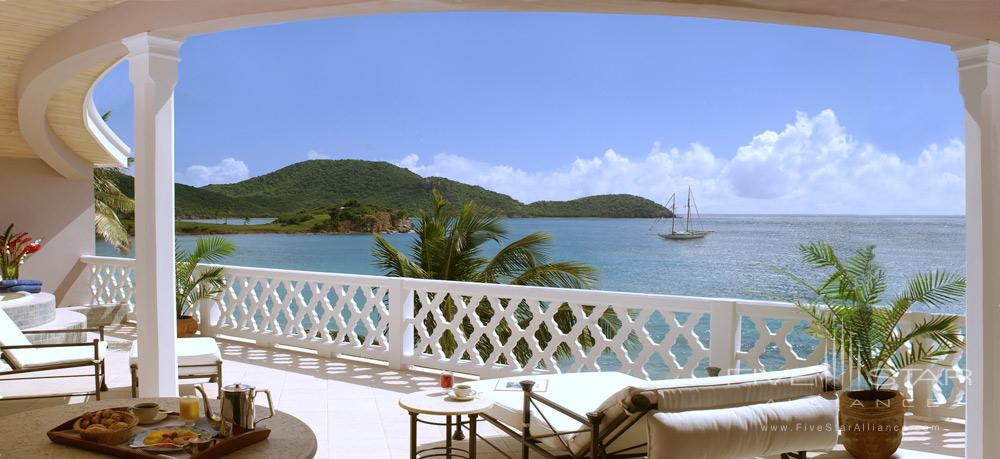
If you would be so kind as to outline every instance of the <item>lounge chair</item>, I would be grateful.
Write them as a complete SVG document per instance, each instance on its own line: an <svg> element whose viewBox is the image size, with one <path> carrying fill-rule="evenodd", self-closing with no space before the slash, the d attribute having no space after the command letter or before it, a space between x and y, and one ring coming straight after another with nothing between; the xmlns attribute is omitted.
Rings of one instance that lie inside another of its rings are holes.
<svg viewBox="0 0 1000 459"><path fill-rule="evenodd" d="M522 382L515 378L471 382L474 389L493 400L495 405L483 414L483 418L521 443L521 458L527 458L531 452L546 458L616 458L649 457L658 459L673 458L690 458L755 457L757 444L733 449L734 456L684 455L707 442L746 444L738 439L735 427L715 438L711 429L701 427L687 431L682 428L671 430L678 422L703 421L710 426L714 421L747 415L739 410L766 404L770 401L806 401L789 406L775 405L772 421L790 425L823 421L823 426L833 425L832 431L791 436L785 444L763 442L764 446L791 447L775 454L827 449L835 445L837 409L833 379L824 365L798 369L747 375L650 381L615 372L539 375ZM747 436L765 437L771 434L759 431L746 431ZM673 450L680 442L686 449ZM654 425L652 419L663 421ZM759 454L771 454L768 450Z"/></svg>
<svg viewBox="0 0 1000 459"><path fill-rule="evenodd" d="M178 379L185 379L208 378L210 382L215 382L219 390L218 392L220 397L222 392L222 357L218 345L214 339L210 337L177 338L176 350L178 365ZM133 341L130 354L131 392L133 398L138 397L138 343Z"/></svg>
<svg viewBox="0 0 1000 459"><path fill-rule="evenodd" d="M0 308L0 353L11 369L0 371L0 382L6 381L82 377L94 377L94 392L79 392L9 397L0 396L0 400L13 400L90 395L94 395L97 400L101 400L101 392L107 390L106 382L105 359L107 348L103 327L79 329L43 330L22 331L4 311ZM99 338L88 342L49 344L32 344L24 334L78 333L82 332L98 332ZM93 374L48 375L34 376L19 376L25 374L78 367L93 367ZM17 377L4 377L17 374Z"/></svg>

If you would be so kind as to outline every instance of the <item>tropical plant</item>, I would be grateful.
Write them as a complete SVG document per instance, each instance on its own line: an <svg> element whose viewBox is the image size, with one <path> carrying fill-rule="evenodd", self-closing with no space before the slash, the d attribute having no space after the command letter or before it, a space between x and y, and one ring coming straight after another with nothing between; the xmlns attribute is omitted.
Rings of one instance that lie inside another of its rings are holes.
<svg viewBox="0 0 1000 459"><path fill-rule="evenodd" d="M188 311L199 301L215 299L226 290L226 280L221 267L198 268L198 264L216 264L236 251L236 247L232 242L219 236L198 237L194 251L188 252L178 245L175 250L176 282L176 314L178 319L188 315Z"/></svg>
<svg viewBox="0 0 1000 459"><path fill-rule="evenodd" d="M118 175L116 168L95 168L93 175L94 180L95 216L95 235L111 244L122 253L127 253L130 245L127 231L122 221L122 216L134 213L134 200L123 193L119 187L116 179ZM112 112L108 111L102 115L102 119L106 122Z"/></svg>
<svg viewBox="0 0 1000 459"><path fill-rule="evenodd" d="M115 180L116 170L112 168L94 168L95 215L95 232L97 236L111 244L122 253L127 253L130 245L128 232L122 221L122 216L134 213L134 201L123 193L119 188Z"/></svg>
<svg viewBox="0 0 1000 459"><path fill-rule="evenodd" d="M916 275L908 281L904 290L885 303L886 282L884 268L876 262L873 244L860 248L850 258L840 259L828 243L820 241L799 246L803 263L826 274L820 283L811 283L804 278L784 271L796 282L807 289L814 296L809 300L798 300L794 303L812 318L811 332L819 338L827 341L845 364L850 375L860 377L869 391L878 392L886 388L901 371L915 364L942 364L942 358L955 353L965 346L957 315L931 315L908 327L900 322L913 305L920 304L937 307L961 300L965 292L965 278L959 274L940 270Z"/></svg>
<svg viewBox="0 0 1000 459"><path fill-rule="evenodd" d="M18 280L20 265L32 254L38 252L41 248L41 239L33 239L27 232L13 233L14 224L10 224L2 235L0 235L0 279L5 280Z"/></svg>
<svg viewBox="0 0 1000 459"><path fill-rule="evenodd" d="M468 203L457 214L448 212L448 202L434 189L433 194L434 205L430 212L421 212L415 223L416 237L410 245L409 255L403 253L378 234L374 234L375 244L373 251L375 263L388 276L443 280L568 288L594 288L597 284L596 268L574 261L550 261L551 236L543 232L536 232L506 244L509 231L500 218L479 212L473 203ZM467 317L461 323L461 331L468 337L475 327L488 323L496 312L488 300L483 299L476 307L476 315L481 323L476 325ZM553 317L561 333L568 333L578 320L567 304L561 304ZM525 328L536 312L525 301L515 304L514 318L518 326ZM609 309L598 321L606 336L614 336L622 321ZM455 299L450 296L441 302L442 316L450 322L458 312ZM444 333L439 344L447 355L451 355L458 345L452 333ZM523 342L514 346L514 355L523 365L532 355L530 348ZM543 324L535 335L542 347L546 347L554 331ZM498 325L497 334L503 344L511 337L511 325L505 320ZM496 344L481 340L476 344L479 355L490 355ZM580 336L580 344L586 347L595 342L588 329ZM562 343L555 353L558 358L569 355L570 348ZM500 245L499 250L491 257L485 255L489 242ZM428 315L424 325L432 331L436 324L432 315ZM504 309L510 307L506 299L499 305ZM585 310L589 315L594 309L586 305ZM420 310L419 298L415 307Z"/></svg>

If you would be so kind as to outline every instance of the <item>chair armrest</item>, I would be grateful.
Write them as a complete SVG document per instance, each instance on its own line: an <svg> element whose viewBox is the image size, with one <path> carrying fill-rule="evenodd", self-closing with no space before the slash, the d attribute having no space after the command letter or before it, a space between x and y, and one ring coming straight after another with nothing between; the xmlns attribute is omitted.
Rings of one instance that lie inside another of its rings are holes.
<svg viewBox="0 0 1000 459"><path fill-rule="evenodd" d="M22 334L32 334L55 333L69 333L90 332L94 332L99 333L102 341L104 340L104 326L99 326L94 328L66 329L58 329L36 330L22 330Z"/></svg>
<svg viewBox="0 0 1000 459"><path fill-rule="evenodd" d="M67 347L86 347L95 346L96 340L95 342L77 343L68 343L46 344L19 345L5 346L0 346L0 351L5 350L28 349L48 348Z"/></svg>

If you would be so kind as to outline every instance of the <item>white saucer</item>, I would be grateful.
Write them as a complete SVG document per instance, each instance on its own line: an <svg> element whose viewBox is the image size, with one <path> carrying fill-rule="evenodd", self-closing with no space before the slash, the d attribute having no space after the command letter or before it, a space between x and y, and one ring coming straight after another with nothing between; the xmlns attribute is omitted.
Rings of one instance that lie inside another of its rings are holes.
<svg viewBox="0 0 1000 459"><path fill-rule="evenodd" d="M160 410L154 418L148 421L140 421L139 424L142 425L148 425L157 423L163 421L168 415L168 411Z"/></svg>
<svg viewBox="0 0 1000 459"><path fill-rule="evenodd" d="M476 399L477 392L473 390L470 395L463 397L455 394L454 390L449 390L447 397L450 399L457 401L470 401Z"/></svg>

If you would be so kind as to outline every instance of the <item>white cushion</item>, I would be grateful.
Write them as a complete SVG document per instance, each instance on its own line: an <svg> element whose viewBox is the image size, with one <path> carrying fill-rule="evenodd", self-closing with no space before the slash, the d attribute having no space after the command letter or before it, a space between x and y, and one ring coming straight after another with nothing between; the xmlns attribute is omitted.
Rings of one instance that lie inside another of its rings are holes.
<svg viewBox="0 0 1000 459"><path fill-rule="evenodd" d="M6 313L3 308L0 308L0 345L4 346L25 345L31 345L30 341L25 336L14 322Z"/></svg>
<svg viewBox="0 0 1000 459"><path fill-rule="evenodd" d="M789 452L825 450L833 448L837 440L837 402L835 396L831 394L824 396L818 395L792 400L718 409L655 413L647 418L649 444L648 459L741 459L750 457L769 456Z"/></svg>
<svg viewBox="0 0 1000 459"><path fill-rule="evenodd" d="M37 368L52 365L90 362L94 360L94 346L73 346L71 347L53 347L37 349L20 349L7 351L7 357L15 368L24 369ZM101 340L98 344L98 360L104 360L107 348L107 342Z"/></svg>
<svg viewBox="0 0 1000 459"><path fill-rule="evenodd" d="M214 339L209 337L192 337L190 338L179 338L176 342L176 350L179 368L179 376L187 376L211 373L215 373L217 363L223 361L218 345ZM136 340L131 345L130 360L130 365L138 365L138 346Z"/></svg>
<svg viewBox="0 0 1000 459"><path fill-rule="evenodd" d="M589 412L602 411L627 398L633 388L648 381L618 372L595 372L591 373L574 373L495 379L470 382L471 387L493 401L494 405L485 413L520 432L522 421L523 391L496 390L498 382L519 381L524 379L547 380L549 385L545 391L535 391L540 395L584 417ZM583 424L544 405L538 404L537 408L533 406L531 412L530 428L533 435L545 435L553 432L545 421L546 418L557 431L573 431L581 429ZM562 440L569 444L572 452L578 452L589 445L590 433L563 435ZM638 422L635 428L614 443L616 447L623 445L630 446L635 438L645 439L645 428ZM544 445L556 450L567 451L557 437L549 437L541 440ZM536 383L536 389L540 389L541 383ZM639 435L628 435L634 431Z"/></svg>
<svg viewBox="0 0 1000 459"><path fill-rule="evenodd" d="M832 382L832 377L826 364L795 369L707 378L690 378L644 382L642 388L656 392L656 403L658 411L680 411L702 409L711 409L798 398L825 393Z"/></svg>
<svg viewBox="0 0 1000 459"><path fill-rule="evenodd" d="M61 347L34 349L25 349L5 350L4 355L12 366L16 369L29 369L52 365L88 362L94 360L94 348L90 346L74 346L70 347ZM32 344L2 308L0 308L0 346L16 346ZM99 360L103 360L107 347L107 342L100 342L98 347L99 353Z"/></svg>

